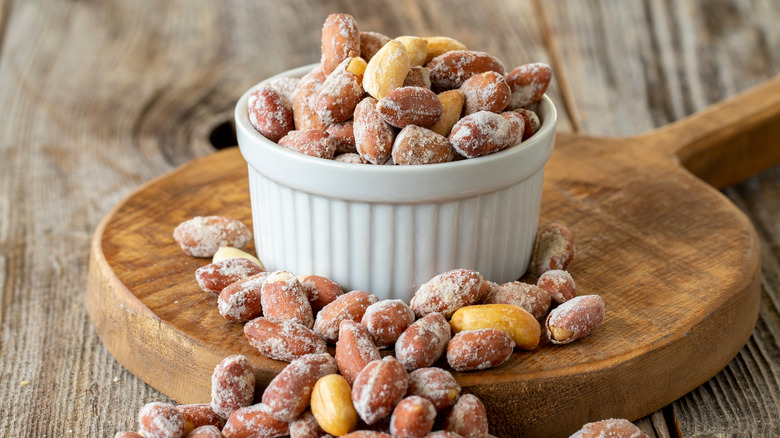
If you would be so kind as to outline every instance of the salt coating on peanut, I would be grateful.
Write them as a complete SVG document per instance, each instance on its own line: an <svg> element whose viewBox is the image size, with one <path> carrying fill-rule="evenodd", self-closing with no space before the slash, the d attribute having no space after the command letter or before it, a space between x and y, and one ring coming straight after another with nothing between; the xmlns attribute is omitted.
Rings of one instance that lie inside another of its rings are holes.
<svg viewBox="0 0 780 438"><path fill-rule="evenodd" d="M307 354L328 352L326 343L309 328L292 320L269 317L258 317L248 322L244 327L244 332L250 344L260 352L272 359L290 362Z"/></svg>
<svg viewBox="0 0 780 438"><path fill-rule="evenodd" d="M241 248L247 244L252 238L252 234L248 227L241 222L237 220L221 216L197 216L179 224L174 230L173 236L186 254L196 257L211 257L223 246L229 246Z"/></svg>
<svg viewBox="0 0 780 438"><path fill-rule="evenodd" d="M254 437L281 437L289 434L289 423L275 419L271 414L271 409L266 403L259 403L250 406L241 408L237 410L231 415L222 431L225 438Z"/></svg>
<svg viewBox="0 0 780 438"><path fill-rule="evenodd" d="M444 425L445 430L457 433L464 437L486 437L488 433L488 422L487 413L485 407L479 398L471 394L466 394L461 397L447 416Z"/></svg>
<svg viewBox="0 0 780 438"><path fill-rule="evenodd" d="M576 285L570 273L564 270L551 270L543 273L539 278L537 282L537 286L549 293L552 298L556 303L561 304L575 297L576 295Z"/></svg>
<svg viewBox="0 0 780 438"><path fill-rule="evenodd" d="M239 322L244 322L262 315L261 289L267 275L266 271L260 273L233 283L223 289L220 293L218 299L218 308L221 315L230 321Z"/></svg>
<svg viewBox="0 0 780 438"><path fill-rule="evenodd" d="M554 270L565 270L573 260L575 256L575 245L573 233L569 228L562 224L558 223L553 223L544 227L538 234L536 246L533 256L532 265L536 273L540 275L547 271Z"/></svg>
<svg viewBox="0 0 780 438"><path fill-rule="evenodd" d="M489 291L489 287L480 273L466 269L455 269L438 275L421 286L417 291L411 301L410 306L418 317L434 312L440 312L446 317L450 317L458 308L482 301Z"/></svg>
<svg viewBox="0 0 780 438"><path fill-rule="evenodd" d="M249 406L253 401L255 386L255 378L254 371L245 356L237 354L226 357L215 369L212 375L211 396L211 406L214 412L223 418L228 418L232 412L241 407Z"/></svg>
<svg viewBox="0 0 780 438"><path fill-rule="evenodd" d="M546 320L546 327L547 335L553 344L567 344L590 334L603 322L605 314L605 302L599 295L583 295L571 299L551 311Z"/></svg>
<svg viewBox="0 0 780 438"><path fill-rule="evenodd" d="M139 431L145 438L162 438L183 437L185 430L185 423L182 414L171 404L157 402L153 402L145 405L141 408L138 415Z"/></svg>

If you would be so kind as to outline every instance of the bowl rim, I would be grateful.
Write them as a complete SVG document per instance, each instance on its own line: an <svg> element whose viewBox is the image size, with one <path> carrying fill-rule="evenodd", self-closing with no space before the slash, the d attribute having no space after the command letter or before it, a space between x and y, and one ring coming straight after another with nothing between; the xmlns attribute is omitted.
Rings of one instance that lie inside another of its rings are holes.
<svg viewBox="0 0 780 438"><path fill-rule="evenodd" d="M543 168L552 151L557 120L557 110L549 97L545 94L540 101L537 112L542 122L542 128L529 139L496 153L481 157L443 163L404 166L394 165L371 165L339 162L310 156L287 149L264 137L249 122L247 107L249 96L258 88L273 80L285 77L301 77L320 64L311 64L289 70L270 77L249 88L236 103L234 115L239 148L250 169L284 186L313 194L352 201L390 203L409 203L439 201L470 197L510 186L531 176Z"/></svg>

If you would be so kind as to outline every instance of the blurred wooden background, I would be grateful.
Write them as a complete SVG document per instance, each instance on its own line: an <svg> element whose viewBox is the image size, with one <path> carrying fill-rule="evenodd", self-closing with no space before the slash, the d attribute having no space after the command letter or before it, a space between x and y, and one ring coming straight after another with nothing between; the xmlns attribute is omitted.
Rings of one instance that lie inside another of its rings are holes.
<svg viewBox="0 0 780 438"><path fill-rule="evenodd" d="M346 12L355 16L361 28L390 35L447 35L500 57L509 68L537 60L554 66L555 80L548 92L563 110L559 129L601 136L624 136L643 132L681 118L780 74L780 2L775 0L595 1L558 0L420 1L246 1L83 1L0 0L0 374L0 432L13 437L107 436L136 428L136 411L145 403L166 398L126 371L107 352L94 332L83 305L90 236L108 210L143 182L232 142L228 123L236 100L247 87L272 74L319 60L321 25L329 12ZM727 196L751 218L761 239L763 252L762 307L753 337L726 369L702 386L662 410L635 422L651 436L780 436L780 166L724 190Z"/></svg>

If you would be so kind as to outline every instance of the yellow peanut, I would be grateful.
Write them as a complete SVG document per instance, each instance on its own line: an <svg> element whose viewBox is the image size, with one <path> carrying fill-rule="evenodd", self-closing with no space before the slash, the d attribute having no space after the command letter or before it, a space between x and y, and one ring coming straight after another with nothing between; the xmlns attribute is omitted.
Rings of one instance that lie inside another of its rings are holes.
<svg viewBox="0 0 780 438"><path fill-rule="evenodd" d="M244 258L252 261L256 263L262 267L264 267L260 260L254 256L244 251L234 247L224 246L219 248L212 258L212 264L222 260L230 258Z"/></svg>
<svg viewBox="0 0 780 438"><path fill-rule="evenodd" d="M405 47L410 59L411 65L415 65L422 66L426 61L428 53L428 45L425 39L414 36L402 36L395 38L395 40L401 42Z"/></svg>
<svg viewBox="0 0 780 438"><path fill-rule="evenodd" d="M314 386L311 398L311 411L321 428L326 432L334 436L340 436L348 433L357 425L357 413L352 403L350 386L344 377L338 374L330 374L319 379Z"/></svg>
<svg viewBox="0 0 780 438"><path fill-rule="evenodd" d="M452 38L441 36L437 36L435 37L428 37L424 38L427 44L427 56L425 61L426 65L433 58L449 51L462 50L467 50L466 46L460 42Z"/></svg>
<svg viewBox="0 0 780 438"><path fill-rule="evenodd" d="M367 64L363 58L359 57L353 57L349 62L346 68L346 70L352 73L362 80Z"/></svg>
<svg viewBox="0 0 780 438"><path fill-rule="evenodd" d="M454 333L487 328L497 329L503 331L509 335L515 343L517 348L528 350L536 348L540 341L541 327L537 320L528 312L518 306L507 304L485 304L462 307L451 316L450 324Z"/></svg>
<svg viewBox="0 0 780 438"><path fill-rule="evenodd" d="M405 47L401 42L393 40L384 45L371 59L368 63L365 70L363 78L363 86L366 92L377 100L381 100L385 96L393 90L402 86L411 66L410 59Z"/></svg>
<svg viewBox="0 0 780 438"><path fill-rule="evenodd" d="M448 136L452 128L459 119L465 100L464 96L457 90L449 90L438 94L438 97L442 105L443 111L442 116L437 123L430 127L429 129L443 136Z"/></svg>

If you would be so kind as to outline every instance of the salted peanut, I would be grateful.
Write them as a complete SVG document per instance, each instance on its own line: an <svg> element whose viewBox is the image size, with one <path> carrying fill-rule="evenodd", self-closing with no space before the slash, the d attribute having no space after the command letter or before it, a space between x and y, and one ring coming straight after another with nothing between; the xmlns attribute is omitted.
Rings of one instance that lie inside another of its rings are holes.
<svg viewBox="0 0 780 438"><path fill-rule="evenodd" d="M293 361L286 367L270 382L262 396L262 402L269 406L269 413L276 419L280 421L294 421L306 408L310 402L310 398L314 385L319 378L329 374L337 374L338 368L335 360L329 353L318 353L303 356Z"/></svg>
<svg viewBox="0 0 780 438"><path fill-rule="evenodd" d="M521 307L510 304L483 304L463 307L454 313L450 321L450 325L454 334L467 331L488 328L500 330L508 334L518 348L528 350L536 348L540 342L541 330L540 324L533 315Z"/></svg>
<svg viewBox="0 0 780 438"><path fill-rule="evenodd" d="M357 105L354 114L354 123L353 128L357 152L366 160L373 164L383 164L390 158L395 137L395 133L392 126L386 122L377 109L377 100L371 97L367 97Z"/></svg>
<svg viewBox="0 0 780 438"><path fill-rule="evenodd" d="M274 89L284 97L289 108L292 110L292 105L297 87L301 80L300 78L290 77L282 77L270 80L265 85Z"/></svg>
<svg viewBox="0 0 780 438"><path fill-rule="evenodd" d="M465 438L486 438L488 435L488 422L486 410L479 398L471 394L464 394L457 402L445 419L444 429L458 434Z"/></svg>
<svg viewBox="0 0 780 438"><path fill-rule="evenodd" d="M338 436L344 435L354 429L357 423L357 413L352 402L350 385L345 378L337 374L330 374L319 379L314 386L311 397L311 410L318 423L323 430L331 435Z"/></svg>
<svg viewBox="0 0 780 438"><path fill-rule="evenodd" d="M394 345L400 336L414 321L415 317L414 313L404 301L400 300L383 300L372 304L368 307L361 320L361 324L366 328L372 339L374 344L379 348L388 347Z"/></svg>
<svg viewBox="0 0 780 438"><path fill-rule="evenodd" d="M360 77L346 69L352 60L359 60L363 62L361 58L349 58L341 62L327 78L321 87L314 101L314 109L322 123L327 126L345 121L352 118L356 105L362 100L364 93Z"/></svg>
<svg viewBox="0 0 780 438"><path fill-rule="evenodd" d="M394 438L389 434L379 431L363 430L355 431L348 434L342 436L341 438Z"/></svg>
<svg viewBox="0 0 780 438"><path fill-rule="evenodd" d="M212 257L212 264L225 259L237 257L241 258L245 258L255 263L264 268L264 266L260 260L256 257L240 249L234 247L228 246L221 246Z"/></svg>
<svg viewBox="0 0 780 438"><path fill-rule="evenodd" d="M507 148L522 142L524 135L526 120L524 116L514 111L506 111L499 114L510 124L506 138Z"/></svg>
<svg viewBox="0 0 780 438"><path fill-rule="evenodd" d="M188 438L222 438L222 434L220 429L215 426L211 425L205 425L196 428L187 435L185 436Z"/></svg>
<svg viewBox="0 0 780 438"><path fill-rule="evenodd" d="M114 438L145 438L141 435L135 432L131 431L123 431L121 432L117 432L114 436Z"/></svg>
<svg viewBox="0 0 780 438"><path fill-rule="evenodd" d="M311 156L319 158L332 159L335 152L335 146L330 140L329 134L325 131L320 129L308 129L304 130L295 130L291 131L278 142L279 146Z"/></svg>
<svg viewBox="0 0 780 438"><path fill-rule="evenodd" d="M311 411L309 409L289 424L289 430L290 438L322 438L326 433L320 426Z"/></svg>
<svg viewBox="0 0 780 438"><path fill-rule="evenodd" d="M288 271L277 271L268 275L262 285L261 297L263 312L265 316L290 320L311 328L314 322L311 306L302 286L295 275Z"/></svg>
<svg viewBox="0 0 780 438"><path fill-rule="evenodd" d="M196 428L203 426L214 426L220 429L224 427L225 419L216 414L209 403L199 403L195 404L179 405L175 407L182 415L185 422L185 433L188 434Z"/></svg>
<svg viewBox="0 0 780 438"><path fill-rule="evenodd" d="M493 71L488 71L472 76L465 81L458 90L464 95L465 101L465 106L464 111L466 115L475 113L479 111L488 111L496 113L500 113L508 104L511 94L511 90L505 79L504 75Z"/></svg>
<svg viewBox="0 0 780 438"><path fill-rule="evenodd" d="M365 423L370 425L391 414L395 406L406 394L408 386L408 373L402 364L392 356L386 356L385 358L371 362L360 372L355 381L352 389L351 398L358 414Z"/></svg>
<svg viewBox="0 0 780 438"><path fill-rule="evenodd" d="M355 153L356 149L354 133L354 120L347 120L347 121L330 125L326 130L330 137L330 141L334 144L335 148L334 153L337 155L347 153Z"/></svg>
<svg viewBox="0 0 780 438"><path fill-rule="evenodd" d="M441 313L432 312L417 320L402 333L395 345L395 353L397 358L409 372L425 367L429 367L442 356L451 338L451 329L446 319Z"/></svg>
<svg viewBox="0 0 780 438"><path fill-rule="evenodd" d="M535 249L533 255L532 265L536 273L540 275L549 270L565 270L573 260L575 255L575 246L573 234L569 228L562 224L556 223L548 225L541 230L538 235Z"/></svg>
<svg viewBox="0 0 780 438"><path fill-rule="evenodd" d="M330 279L322 276L312 275L302 275L297 277L309 301L314 312L319 312L325 306L330 303L343 294L343 290L337 283Z"/></svg>
<svg viewBox="0 0 780 438"><path fill-rule="evenodd" d="M422 66L426 61L428 53L428 44L426 40L422 38L414 36L400 36L395 38L395 41L401 42L404 46L409 56L411 65Z"/></svg>
<svg viewBox="0 0 780 438"><path fill-rule="evenodd" d="M360 56L367 61L368 61L386 44L392 40L392 39L380 33L368 31L369 32L360 32L360 47L361 51Z"/></svg>
<svg viewBox="0 0 780 438"><path fill-rule="evenodd" d="M417 316L421 317L433 312L441 312L447 319L459 308L481 302L490 291L489 286L480 273L467 269L455 269L439 274L419 287L411 301L410 306Z"/></svg>
<svg viewBox="0 0 780 438"><path fill-rule="evenodd" d="M493 71L505 75L505 68L502 62L497 58L487 53L483 52L463 50L456 50L447 52L432 59L426 66L430 71L432 86L438 90L445 90L458 88L468 79L474 75L489 71Z"/></svg>
<svg viewBox="0 0 780 438"><path fill-rule="evenodd" d="M250 95L248 99L248 117L253 127L261 134L270 140L275 142L283 137L294 128L293 114L291 106L285 97L279 92L273 88L266 86L261 86Z"/></svg>
<svg viewBox="0 0 780 438"><path fill-rule="evenodd" d="M509 122L502 116L488 111L480 111L462 118L454 125L448 138L456 151L467 158L474 158L491 154L502 150L511 145L510 126Z"/></svg>
<svg viewBox="0 0 780 438"><path fill-rule="evenodd" d="M552 75L552 71L550 67L543 63L532 63L523 65L517 67L506 75L506 81L510 87L512 92L511 98L508 107L509 109L526 108L530 107L540 100L549 85Z"/></svg>
<svg viewBox="0 0 780 438"><path fill-rule="evenodd" d="M553 344L568 344L593 332L603 321L605 314L605 303L599 295L584 295L572 298L551 311L546 320L546 328L547 336Z"/></svg>
<svg viewBox="0 0 780 438"><path fill-rule="evenodd" d="M180 223L174 230L173 237L186 254L196 257L211 257L223 246L230 246L241 248L251 241L252 233L247 226L238 220L220 216L198 216Z"/></svg>
<svg viewBox="0 0 780 438"><path fill-rule="evenodd" d="M393 411L390 422L390 429L392 437L401 438L422 438L429 432L433 426L437 412L434 406L428 399L417 396L410 396L403 399L398 403Z"/></svg>
<svg viewBox="0 0 780 438"><path fill-rule="evenodd" d="M244 333L250 344L263 354L272 359L290 362L307 354L327 352L327 347L324 341L309 328L291 320L269 317L258 317L248 322L244 327Z"/></svg>
<svg viewBox="0 0 780 438"><path fill-rule="evenodd" d="M324 73L328 75L345 59L360 56L360 33L358 29L357 23L351 15L340 13L338 14L331 14L327 17L322 29L321 48L322 53L321 62Z"/></svg>
<svg viewBox="0 0 780 438"><path fill-rule="evenodd" d="M415 395L423 397L431 401L436 410L440 412L453 406L459 395L461 390L460 386L454 378L451 373L441 368L433 367L428 367L415 370L409 373L409 387L407 392L407 396Z"/></svg>
<svg viewBox="0 0 780 438"><path fill-rule="evenodd" d="M224 288L220 293L218 299L218 308L221 315L230 321L237 322L245 322L262 315L262 305L261 296L262 286L268 274L266 271L260 273L233 283Z"/></svg>
<svg viewBox="0 0 780 438"><path fill-rule="evenodd" d="M370 334L366 328L357 322L349 320L345 320L340 323L339 335L335 351L335 357L340 371L350 385L352 385L362 369L370 362L381 359L379 351L373 342Z"/></svg>
<svg viewBox="0 0 780 438"><path fill-rule="evenodd" d="M391 91L402 86L402 85L411 65L411 61L405 47L401 42L395 41L391 41L386 44L369 60L364 73L363 82L363 87L368 94L378 100L384 97Z"/></svg>
<svg viewBox="0 0 780 438"><path fill-rule="evenodd" d="M339 328L342 321L349 320L357 322L361 321L367 307L379 300L376 296L363 291L352 291L338 297L338 298L326 306L318 313L314 326L314 331L327 342L335 344L339 337Z"/></svg>
<svg viewBox="0 0 780 438"><path fill-rule="evenodd" d="M377 110L386 122L395 127L402 128L409 125L428 126L435 124L441 117L443 111L441 103L436 95L427 88L419 87L400 87L388 93L385 97L378 101Z"/></svg>
<svg viewBox="0 0 780 438"><path fill-rule="evenodd" d="M216 295L220 294L223 289L233 283L264 272L263 268L248 259L242 258L230 258L203 266L197 269L195 274L196 280L201 288L205 291Z"/></svg>
<svg viewBox="0 0 780 438"><path fill-rule="evenodd" d="M460 42L452 38L443 36L436 36L432 37L423 37L427 44L427 54L425 64L429 63L434 58L447 52L459 50L467 50L466 46Z"/></svg>
<svg viewBox="0 0 780 438"><path fill-rule="evenodd" d="M430 73L428 69L417 65L412 65L401 87L413 86L418 87L422 87L427 89L431 89Z"/></svg>
<svg viewBox="0 0 780 438"><path fill-rule="evenodd" d="M522 108L512 110L524 116L525 124L523 136L523 140L529 138L541 128L541 122L537 114L533 111Z"/></svg>
<svg viewBox="0 0 780 438"><path fill-rule="evenodd" d="M145 405L138 412L139 434L146 438L183 438L185 435L185 423L181 413L171 404L156 402L152 402Z"/></svg>
<svg viewBox="0 0 780 438"><path fill-rule="evenodd" d="M479 370L496 367L504 363L511 357L515 344L506 332L491 328L480 329L460 332L454 335L447 348L447 361L454 371L462 371Z"/></svg>
<svg viewBox="0 0 780 438"><path fill-rule="evenodd" d="M442 105L443 110L442 115L438 122L429 128L431 130L443 136L449 136L453 126L457 123L460 118L465 100L464 96L457 90L450 90L442 92L437 95Z"/></svg>
<svg viewBox="0 0 780 438"><path fill-rule="evenodd" d="M225 438L273 438L285 436L289 434L289 422L276 420L272 415L270 407L264 403L259 403L251 406L241 408L233 412L222 431Z"/></svg>
<svg viewBox="0 0 780 438"><path fill-rule="evenodd" d="M253 400L255 388L255 377L254 370L245 356L238 354L226 357L215 367L211 381L211 401L210 405L213 411L222 418L229 418L232 412L239 408L251 405Z"/></svg>
<svg viewBox="0 0 780 438"><path fill-rule="evenodd" d="M394 164L401 165L413 165L442 163L452 161L453 152L449 140L445 137L429 129L414 125L407 125L396 137L392 151L392 156Z"/></svg>
<svg viewBox="0 0 780 438"><path fill-rule="evenodd" d="M570 438L594 438L613 437L636 438L647 438L647 435L635 425L626 419L617 419L613 418L595 422L587 423L579 430L570 436Z"/></svg>
<svg viewBox="0 0 780 438"><path fill-rule="evenodd" d="M315 104L317 95L325 80L324 74L321 69L317 69L302 78L297 88L293 101L293 108L294 126L296 130L301 131L312 129L316 129L321 130L327 127L320 119L315 110Z"/></svg>
<svg viewBox="0 0 780 438"><path fill-rule="evenodd" d="M355 164L372 164L364 158L359 154L355 153L345 153L335 157L334 160L339 162Z"/></svg>
<svg viewBox="0 0 780 438"><path fill-rule="evenodd" d="M536 318L537 322L543 320L546 316L551 304L551 296L546 290L534 285L516 281L495 286L491 291L483 302L485 304L506 304L518 306L524 309Z"/></svg>
<svg viewBox="0 0 780 438"><path fill-rule="evenodd" d="M537 282L537 286L549 293L552 298L557 304L561 304L575 297L576 295L576 285L571 275L566 270L551 270L543 273L539 278Z"/></svg>
<svg viewBox="0 0 780 438"><path fill-rule="evenodd" d="M298 85L299 87L307 84L311 82L316 82L323 83L327 76L324 72L322 66L318 65L309 72L303 76L301 78Z"/></svg>

